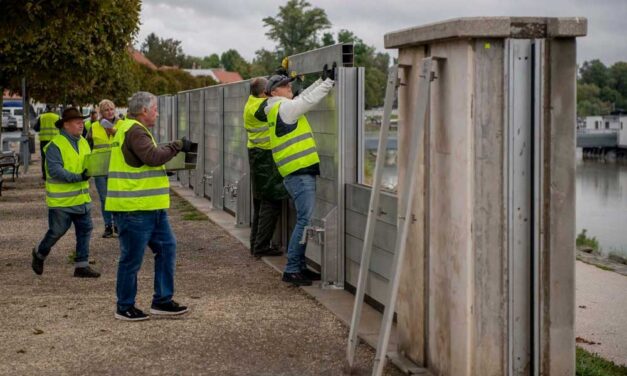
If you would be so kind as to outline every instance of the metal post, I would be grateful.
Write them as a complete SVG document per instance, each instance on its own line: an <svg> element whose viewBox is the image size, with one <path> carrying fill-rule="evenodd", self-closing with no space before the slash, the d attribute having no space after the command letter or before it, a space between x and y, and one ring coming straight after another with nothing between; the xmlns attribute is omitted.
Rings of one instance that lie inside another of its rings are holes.
<svg viewBox="0 0 627 376"><path fill-rule="evenodd" d="M28 169L30 162L29 131L30 127L30 107L27 93L26 84L26 79L22 77L22 90L23 110L23 114L22 135L21 139L20 146L21 161L24 167L23 166L24 173L28 172Z"/></svg>
<svg viewBox="0 0 627 376"><path fill-rule="evenodd" d="M420 137L423 133L427 120L430 97L430 84L433 79L433 57L422 59L420 80L418 84L418 101L413 124L417 127L412 136L408 167L407 188L403 190L404 199L400 201L407 202L403 216L399 216L399 228L401 228L400 236L396 239L395 251L392 266L392 279L389 284L388 300L385 305L376 354L373 364L373 375L377 376L382 374L389 340L395 307L402 263L406 247L406 241L411 221L412 201L416 185L415 172L418 154Z"/></svg>
<svg viewBox="0 0 627 376"><path fill-rule="evenodd" d="M369 208L362 251L362 255L357 287L356 290L347 351L347 357L349 366L353 365L356 346L357 346L357 331L359 325L365 291L366 281L369 268L376 221L379 216L379 202L384 163L388 140L390 119L396 91L398 79L398 66L394 65L389 70L384 105L383 121L381 126L374 172L374 179Z"/></svg>

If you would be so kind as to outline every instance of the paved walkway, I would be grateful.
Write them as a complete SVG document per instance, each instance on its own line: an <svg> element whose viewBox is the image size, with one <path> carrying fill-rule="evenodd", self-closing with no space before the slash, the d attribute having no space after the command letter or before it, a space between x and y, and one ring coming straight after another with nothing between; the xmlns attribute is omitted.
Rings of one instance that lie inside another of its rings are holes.
<svg viewBox="0 0 627 376"><path fill-rule="evenodd" d="M592 265L577 261L576 266L576 334L578 338L578 345L589 351L597 353L603 357L619 364L627 365L627 276L610 271L606 271Z"/></svg>
<svg viewBox="0 0 627 376"><path fill-rule="evenodd" d="M179 319L157 319L135 323L123 322L113 319L115 300L114 288L118 247L117 239L100 239L103 227L98 204L94 205L93 217L95 226L91 243L91 258L96 262L92 266L103 274L99 280L81 280L72 277L73 266L68 263L68 255L73 251L74 237L73 228L57 245L46 262L44 274L38 277L30 270L30 251L47 229L47 214L39 165L31 165L28 175L20 177L17 183L7 182L0 198L0 359L0 375L61 374L196 374L219 375L342 375L348 329L331 312L301 290L282 283L277 273L264 263L251 258L247 249L211 221L183 221L182 200L174 196L171 223L178 240L178 255L175 299L192 308L191 314ZM148 310L152 292L153 262L148 251L139 279L138 306ZM374 351L360 344L357 355L358 366L364 371L370 367ZM400 375L395 367L387 365L386 375ZM98 198L92 183L92 199Z"/></svg>

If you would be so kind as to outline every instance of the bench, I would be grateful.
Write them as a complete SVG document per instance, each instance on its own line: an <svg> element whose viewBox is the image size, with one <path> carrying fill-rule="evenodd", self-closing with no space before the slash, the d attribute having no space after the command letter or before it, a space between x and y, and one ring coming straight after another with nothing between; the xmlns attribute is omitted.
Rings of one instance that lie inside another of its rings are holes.
<svg viewBox="0 0 627 376"><path fill-rule="evenodd" d="M5 152L0 152L0 196L3 180L3 175L9 171L12 175L12 181L15 181L19 176L19 167L20 165L19 160L19 156L16 152L12 151Z"/></svg>

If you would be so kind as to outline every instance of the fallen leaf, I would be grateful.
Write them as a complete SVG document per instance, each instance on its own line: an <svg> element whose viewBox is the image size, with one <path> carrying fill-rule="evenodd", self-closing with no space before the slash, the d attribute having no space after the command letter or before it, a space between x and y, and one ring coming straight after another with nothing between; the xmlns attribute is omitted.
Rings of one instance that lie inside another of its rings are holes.
<svg viewBox="0 0 627 376"><path fill-rule="evenodd" d="M24 354L26 353L26 350L22 349L18 350L17 349L17 353Z"/></svg>
<svg viewBox="0 0 627 376"><path fill-rule="evenodd" d="M38 335L43 334L44 332L43 330L35 328L33 331L33 334Z"/></svg>
<svg viewBox="0 0 627 376"><path fill-rule="evenodd" d="M578 307L582 309L586 309L587 307L584 305L579 305Z"/></svg>

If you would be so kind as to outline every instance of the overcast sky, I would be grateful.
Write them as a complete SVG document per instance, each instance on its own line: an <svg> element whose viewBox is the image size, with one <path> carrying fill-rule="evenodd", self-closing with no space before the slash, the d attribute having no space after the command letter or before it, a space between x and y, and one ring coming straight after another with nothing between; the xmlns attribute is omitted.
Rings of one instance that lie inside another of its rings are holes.
<svg viewBox="0 0 627 376"><path fill-rule="evenodd" d="M334 37L339 29L349 29L370 45L374 45L378 50L383 51L383 37L385 33L401 29L464 16L582 16L588 18L588 37L578 38L578 62L599 58L609 66L617 61L627 61L627 0L399 0L308 0L313 6L324 9L332 26ZM255 51L261 48L273 50L276 44L266 38L262 18L277 15L279 6L284 5L288 0L232 0L224 1L202 0L143 0L140 31L136 43L138 47L148 34L154 32L160 37L181 40L185 54L196 56L204 56L234 48L248 60L252 60Z"/></svg>

